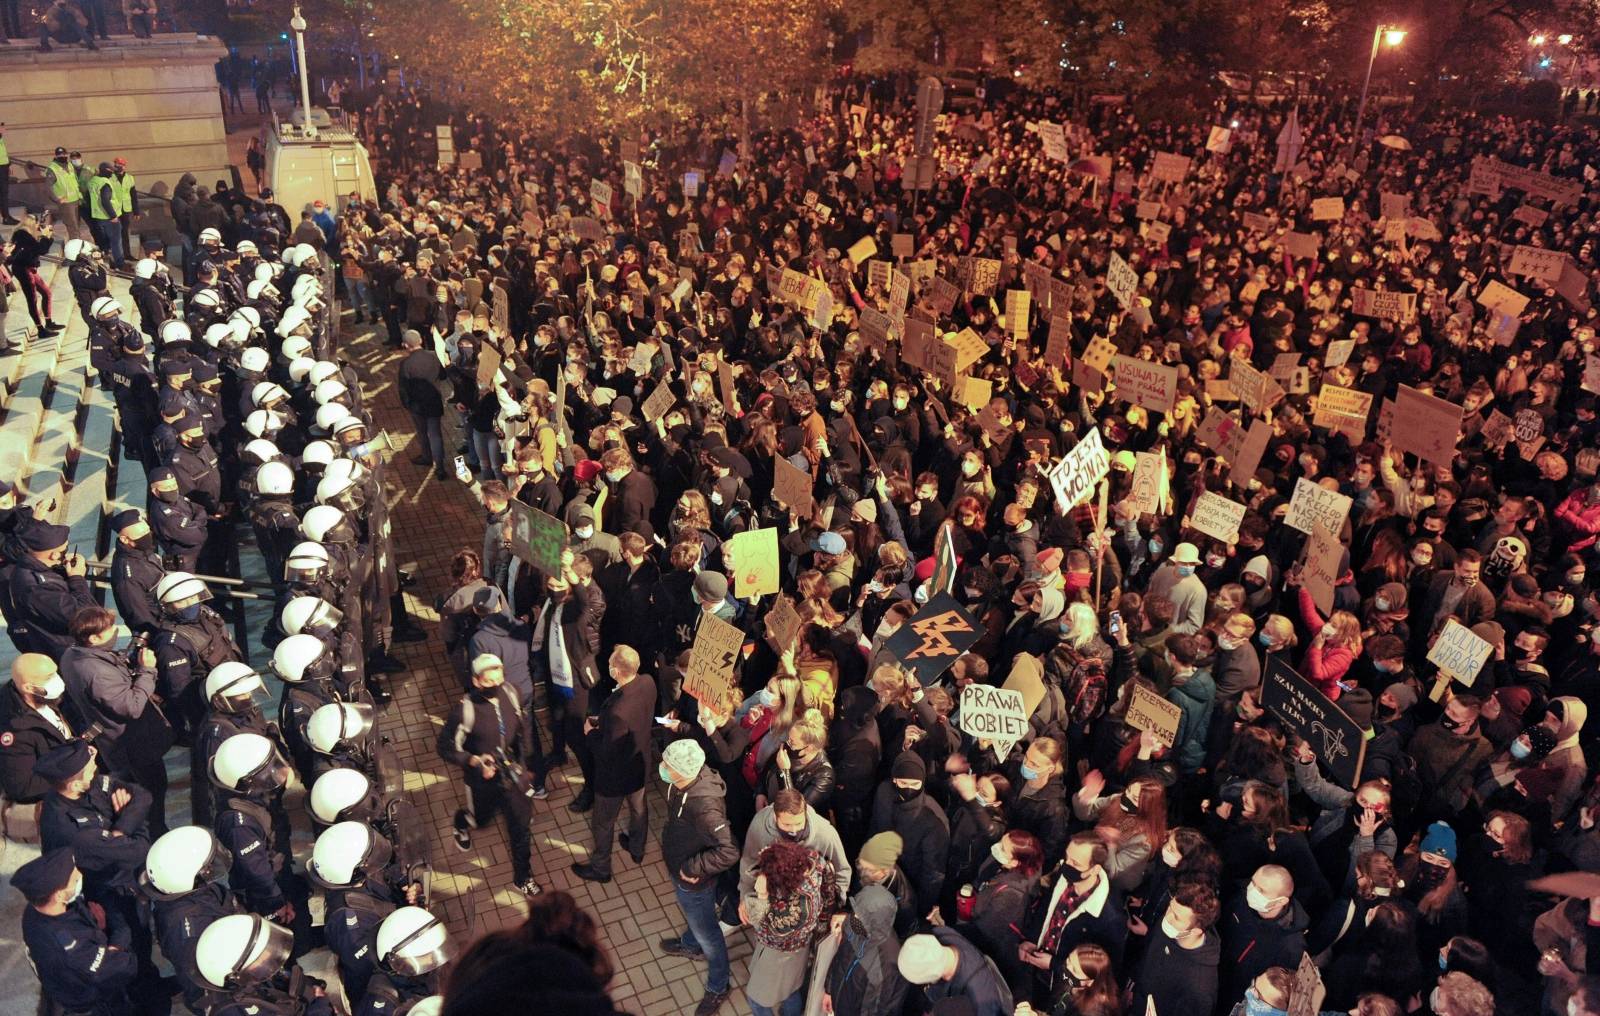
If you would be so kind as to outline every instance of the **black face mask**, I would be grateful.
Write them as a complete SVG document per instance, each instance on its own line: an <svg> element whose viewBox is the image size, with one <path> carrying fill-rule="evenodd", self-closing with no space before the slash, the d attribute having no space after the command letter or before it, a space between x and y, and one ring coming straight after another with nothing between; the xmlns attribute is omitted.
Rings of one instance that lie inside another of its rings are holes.
<svg viewBox="0 0 1600 1016"><path fill-rule="evenodd" d="M1424 861L1418 867L1418 881L1420 886L1426 889L1434 888L1441 884L1446 877L1447 867Z"/></svg>
<svg viewBox="0 0 1600 1016"><path fill-rule="evenodd" d="M1064 861L1061 869L1062 875L1070 884L1075 885L1084 881L1090 872L1075 867L1068 862Z"/></svg>
<svg viewBox="0 0 1600 1016"><path fill-rule="evenodd" d="M808 825L803 825L800 829L793 832L779 828L779 833L783 838L791 842L799 843L804 841L808 834Z"/></svg>
<svg viewBox="0 0 1600 1016"><path fill-rule="evenodd" d="M923 793L922 788L909 788L896 786L896 793L898 800L902 803L908 803L916 800Z"/></svg>
<svg viewBox="0 0 1600 1016"><path fill-rule="evenodd" d="M197 449L203 444L205 439L203 434L195 435L185 434L180 437L180 442L186 447L193 449Z"/></svg>
<svg viewBox="0 0 1600 1016"><path fill-rule="evenodd" d="M179 490L166 490L158 489L152 492L156 498L162 502L169 504L176 503L181 496Z"/></svg>
<svg viewBox="0 0 1600 1016"><path fill-rule="evenodd" d="M1137 814L1138 810L1138 804L1130 799L1126 794L1119 797L1119 805L1122 811L1128 814Z"/></svg>
<svg viewBox="0 0 1600 1016"><path fill-rule="evenodd" d="M1448 731L1455 732L1463 732L1470 726L1452 719L1447 715L1440 717L1439 723L1442 728Z"/></svg>
<svg viewBox="0 0 1600 1016"><path fill-rule="evenodd" d="M146 553L155 547L155 539L153 533L146 533L132 541L132 548Z"/></svg>

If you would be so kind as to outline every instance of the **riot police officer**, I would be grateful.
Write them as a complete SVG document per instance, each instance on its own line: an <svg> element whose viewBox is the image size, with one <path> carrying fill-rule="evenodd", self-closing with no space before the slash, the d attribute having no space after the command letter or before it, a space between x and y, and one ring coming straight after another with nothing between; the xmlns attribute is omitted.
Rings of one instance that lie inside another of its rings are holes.
<svg viewBox="0 0 1600 1016"><path fill-rule="evenodd" d="M134 268L135 279L130 288L130 293L140 316L140 328L154 343L157 339L161 325L175 317L174 305L165 285L160 280L158 263L149 257L137 261Z"/></svg>
<svg viewBox="0 0 1600 1016"><path fill-rule="evenodd" d="M157 398L157 379L149 366L145 339L141 333L131 330L123 334L117 357L110 362L109 375L113 397L117 407L118 425L126 453L148 467L153 464L151 453L151 431L159 420Z"/></svg>
<svg viewBox="0 0 1600 1016"><path fill-rule="evenodd" d="M211 923L200 936L196 950L196 965L212 999L207 1016L332 1016L333 1010L322 984L290 968L295 939L289 928L254 914L227 915Z"/></svg>
<svg viewBox="0 0 1600 1016"><path fill-rule="evenodd" d="M360 1002L353 1007L353 1016L384 1016L415 1011L416 1004L433 996L437 989L437 971L450 960L452 951L447 929L437 917L417 906L406 906L398 909L383 920L376 937L377 972L372 976Z"/></svg>
<svg viewBox="0 0 1600 1016"><path fill-rule="evenodd" d="M160 466L149 472L149 518L165 567L189 571L196 569L207 537L209 518L205 509L182 494L176 472L167 466Z"/></svg>
<svg viewBox="0 0 1600 1016"><path fill-rule="evenodd" d="M69 281L82 315L87 319L92 316L91 309L96 298L108 295L108 274L102 255L94 245L75 237L64 245L63 253L68 266Z"/></svg>
<svg viewBox="0 0 1600 1016"><path fill-rule="evenodd" d="M110 582L117 611L126 625L135 632L153 636L159 626L159 605L155 595L155 585L165 573L150 525L138 509L130 508L113 514L109 524L117 537L110 568Z"/></svg>
<svg viewBox="0 0 1600 1016"><path fill-rule="evenodd" d="M92 322L89 335L91 368L99 373L103 389L112 389L110 376L112 365L131 336L137 337L138 332L134 327L121 319L123 308L115 298L108 295L96 298L91 305Z"/></svg>
<svg viewBox="0 0 1600 1016"><path fill-rule="evenodd" d="M326 942L337 958L347 997L353 1002L363 997L377 963L375 940L379 925L398 906L417 902L422 886L410 880L406 867L397 858L391 842L369 825L356 821L341 821L319 833L307 869L310 880L328 893Z"/></svg>
<svg viewBox="0 0 1600 1016"><path fill-rule="evenodd" d="M304 898L289 867L289 822L278 802L289 776L289 766L271 740L256 733L239 733L222 742L210 764L210 778L222 791L222 802L213 825L218 839L233 856L230 884L250 912L289 924L304 913ZM293 897L299 897L302 906L297 907Z"/></svg>
<svg viewBox="0 0 1600 1016"><path fill-rule="evenodd" d="M76 867L71 846L48 850L16 871L10 882L28 900L22 921L23 940L31 964L38 975L44 999L63 1012L110 1016L131 1016L136 1011L126 993L138 974L137 957L118 945L102 930L83 893L84 876Z"/></svg>
<svg viewBox="0 0 1600 1016"><path fill-rule="evenodd" d="M397 755L377 731L377 714L372 704L361 702L336 702L323 705L313 712L306 726L306 736L314 753L312 768L314 778L333 768L348 767L362 771L379 786L385 795L398 794L403 785L402 770Z"/></svg>
<svg viewBox="0 0 1600 1016"><path fill-rule="evenodd" d="M163 955L174 967L186 1003L195 1011L203 1011L208 985L202 983L195 961L199 937L217 919L244 911L223 882L232 864L232 856L209 829L194 824L172 830L151 844L139 880L140 892L151 901L155 934Z"/></svg>
<svg viewBox="0 0 1600 1016"><path fill-rule="evenodd" d="M321 707L341 700L333 679L337 666L331 648L314 635L302 633L288 636L275 647L271 668L284 683L279 712L279 724L291 758L304 784L312 785L316 759L307 733L307 727L314 713Z"/></svg>
<svg viewBox="0 0 1600 1016"><path fill-rule="evenodd" d="M281 586L285 581L284 568L291 551L299 540L299 519L293 510L294 475L289 466L281 461L269 461L261 464L250 483L256 493L248 506L248 516L270 577L274 584Z"/></svg>
<svg viewBox="0 0 1600 1016"><path fill-rule="evenodd" d="M187 572L175 571L166 575L157 583L156 594L161 606L160 628L152 644L158 663L158 691L167 707L168 717L181 735L194 733L206 712L201 678L223 663L242 660L242 655L220 615L206 604L212 596L202 581Z"/></svg>
<svg viewBox="0 0 1600 1016"><path fill-rule="evenodd" d="M279 732L262 708L267 696L261 676L243 662L225 662L210 671L205 678L204 696L208 711L194 735L191 757L197 771L207 771L220 745L236 733L255 733L281 744ZM215 797L210 782L194 781L191 791L193 821L197 824L210 822L215 810Z"/></svg>

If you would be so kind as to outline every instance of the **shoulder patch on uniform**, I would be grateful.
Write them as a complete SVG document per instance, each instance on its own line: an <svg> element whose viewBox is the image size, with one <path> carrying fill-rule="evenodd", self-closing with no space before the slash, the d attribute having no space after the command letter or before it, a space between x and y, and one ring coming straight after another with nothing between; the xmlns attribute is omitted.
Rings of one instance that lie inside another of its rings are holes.
<svg viewBox="0 0 1600 1016"><path fill-rule="evenodd" d="M0 732L0 747L9 747L13 745L15 741L15 734L10 731Z"/></svg>

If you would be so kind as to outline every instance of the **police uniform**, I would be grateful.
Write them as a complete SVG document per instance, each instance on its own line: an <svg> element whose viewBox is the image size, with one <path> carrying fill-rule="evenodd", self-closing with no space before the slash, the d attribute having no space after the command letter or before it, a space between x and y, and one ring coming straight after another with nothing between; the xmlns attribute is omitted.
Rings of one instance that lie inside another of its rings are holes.
<svg viewBox="0 0 1600 1016"><path fill-rule="evenodd" d="M248 506L247 514L256 538L257 545L265 561L268 575L273 584L281 587L285 580L284 566L291 551L300 541L298 530L299 520L294 511L290 497L257 495Z"/></svg>
<svg viewBox="0 0 1600 1016"><path fill-rule="evenodd" d="M119 615L133 632L153 635L159 629L160 609L154 594L155 585L165 573L160 555L154 547L154 533L146 539L151 544L149 548L129 547L120 541L116 543L111 563L110 578L114 600ZM129 509L113 518L112 529L118 532L133 520L127 520L120 527L116 520L130 514L136 519L140 516L135 510Z"/></svg>
<svg viewBox="0 0 1600 1016"><path fill-rule="evenodd" d="M338 960L338 967L347 998L353 1006L366 995L369 982L379 970L376 943L378 929L384 919L395 910L397 903L388 893L385 886L369 884L358 888L330 895L325 926L326 945Z"/></svg>
<svg viewBox="0 0 1600 1016"><path fill-rule="evenodd" d="M171 963L182 986L184 1000L192 1010L202 1013L208 988L199 973L195 961L196 949L200 936L209 925L221 917L243 912L243 908L222 883L211 883L175 899L154 899L151 905L156 936L163 955Z"/></svg>
<svg viewBox="0 0 1600 1016"><path fill-rule="evenodd" d="M159 420L157 409L157 380L147 361L140 336L140 346L136 352L125 346L110 364L108 374L118 414L118 423L125 449L143 464L154 465L150 450L150 432Z"/></svg>
<svg viewBox="0 0 1600 1016"><path fill-rule="evenodd" d="M213 516L220 511L222 499L222 482L217 455L203 436L197 446L189 446L181 440L166 463L176 476L181 493ZM203 414L197 413L196 425L203 427Z"/></svg>
<svg viewBox="0 0 1600 1016"><path fill-rule="evenodd" d="M160 631L152 642L158 665L158 689L165 702L173 704L168 713L170 720L188 730L194 730L207 712L203 696L204 676L223 662L242 661L243 657L221 616L204 603L199 603L194 618L186 620L164 612L160 620Z"/></svg>
<svg viewBox="0 0 1600 1016"><path fill-rule="evenodd" d="M102 388L114 390L111 376L113 365L119 358L124 346L129 342L130 337L137 340L138 332L132 325L118 318L107 320L90 318L89 340L91 368L100 374Z"/></svg>
<svg viewBox="0 0 1600 1016"><path fill-rule="evenodd" d="M280 807L273 809L249 796L228 792L214 821L214 831L218 839L234 858L229 875L230 887L239 894L247 910L262 916L271 915L290 902L283 883L287 880L289 828L287 816Z"/></svg>
<svg viewBox="0 0 1600 1016"><path fill-rule="evenodd" d="M139 312L141 329L153 342L157 341L160 326L175 317L173 300L157 277L152 279L137 278L130 288L131 297Z"/></svg>
<svg viewBox="0 0 1600 1016"><path fill-rule="evenodd" d="M30 554L21 554L10 567L5 614L9 622L9 633L19 652L39 652L59 662L61 654L74 643L69 632L70 619L82 608L95 605L90 585L83 576L67 576L64 572L47 566ZM20 549L41 552L66 546L71 532L65 526L36 522L13 536Z"/></svg>
<svg viewBox="0 0 1600 1016"><path fill-rule="evenodd" d="M100 297L109 295L107 269L103 262L93 260L86 252L69 266L69 280L82 315L87 320L92 320L90 309L94 301Z"/></svg>
<svg viewBox="0 0 1600 1016"><path fill-rule="evenodd" d="M278 731L257 709L238 713L225 713L212 708L194 732L191 759L192 772L208 773L219 746L229 737L238 733L257 733L275 742L279 740ZM193 824L210 826L216 811L216 800L219 793L209 779L202 778L193 780L191 794L191 811Z"/></svg>
<svg viewBox="0 0 1600 1016"><path fill-rule="evenodd" d="M114 947L100 927L81 893L60 915L45 914L30 904L23 910L22 935L28 958L38 977L43 995L67 1016L131 1016L135 1011L125 991L138 974L138 962L132 954ZM19 868L10 882L30 900L43 898L69 884L74 866L73 850L67 847L50 850Z"/></svg>
<svg viewBox="0 0 1600 1016"><path fill-rule="evenodd" d="M306 728L312 714L323 705L341 701L325 681L310 680L298 683L285 682L280 702L279 725L290 757L305 786L312 786L318 766L317 756L306 735Z"/></svg>
<svg viewBox="0 0 1600 1016"><path fill-rule="evenodd" d="M178 492L172 501L163 500L153 494L148 506L150 523L168 570L195 571L208 533L209 518L204 509ZM162 468L151 473L152 481L161 474Z"/></svg>

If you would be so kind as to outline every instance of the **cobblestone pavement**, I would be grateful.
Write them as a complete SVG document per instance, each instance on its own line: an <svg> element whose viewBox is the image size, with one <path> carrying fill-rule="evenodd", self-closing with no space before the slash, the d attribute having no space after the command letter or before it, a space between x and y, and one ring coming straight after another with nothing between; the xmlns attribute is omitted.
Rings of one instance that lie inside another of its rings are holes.
<svg viewBox="0 0 1600 1016"><path fill-rule="evenodd" d="M578 879L568 865L586 858L590 839L587 817L567 808L582 784L575 762L551 774L549 800L533 802L534 875L542 886L569 891L600 923L617 972L610 988L618 1007L645 1016L691 1012L704 992L705 964L662 954L657 940L679 933L683 924L660 853L659 834L664 818L665 796L654 787L648 794L651 829L644 865L636 866L621 848L613 851L614 881L601 886ZM395 701L383 712L383 729L392 739L406 769L406 792L420 814L431 823L435 868L432 890L433 906L462 945L488 931L521 923L525 899L511 887L511 868L502 820L474 833L471 852L458 852L450 835L451 818L462 802L461 782L437 755L436 739L459 688L440 641L399 645L395 650L409 670L390 679ZM435 630L434 596L448 589L448 560L459 548L481 546L482 512L466 488L454 480L437 481L429 468L413 465L410 420L395 397L393 381L398 354L384 345L382 329L347 325L343 351L362 373L367 403L396 444L387 470L398 561L416 563L418 580L408 592L408 607L424 627ZM751 949L746 931L729 934L735 991L722 1013L749 1013L742 989ZM547 745L550 726L540 717ZM447 453L452 446L447 418Z"/></svg>

